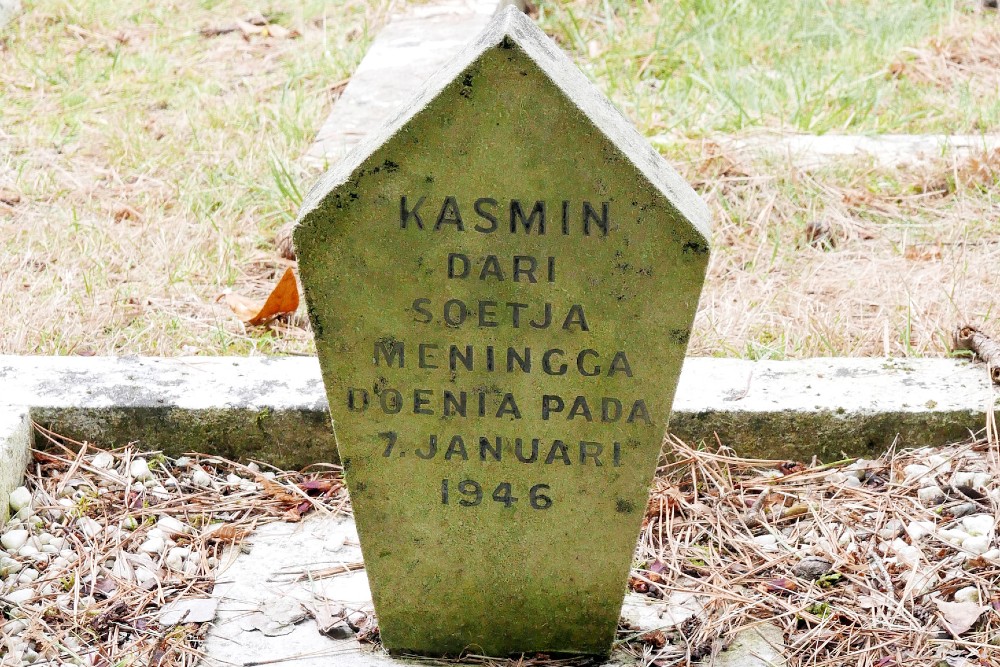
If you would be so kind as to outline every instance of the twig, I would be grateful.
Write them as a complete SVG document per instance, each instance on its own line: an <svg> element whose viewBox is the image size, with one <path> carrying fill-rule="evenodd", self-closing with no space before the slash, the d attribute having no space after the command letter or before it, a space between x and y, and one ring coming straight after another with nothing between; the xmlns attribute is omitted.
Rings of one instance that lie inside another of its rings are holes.
<svg viewBox="0 0 1000 667"><path fill-rule="evenodd" d="M984 333L974 327L967 325L956 329L953 335L953 349L971 351L981 360L987 364L989 376L994 384L1000 384L1000 345Z"/></svg>

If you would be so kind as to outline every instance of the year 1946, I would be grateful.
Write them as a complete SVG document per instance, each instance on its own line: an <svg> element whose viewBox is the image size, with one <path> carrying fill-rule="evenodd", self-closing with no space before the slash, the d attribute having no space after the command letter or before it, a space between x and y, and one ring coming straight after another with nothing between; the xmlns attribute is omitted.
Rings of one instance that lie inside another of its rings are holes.
<svg viewBox="0 0 1000 667"><path fill-rule="evenodd" d="M441 501L445 506L453 503L452 493L454 487L459 495L458 504L464 507L473 507L481 505L484 499L484 490L481 484L473 480L463 480L453 487L451 479L443 479L441 485ZM528 490L528 500L530 507L536 510L544 510L552 507L553 501L545 492L549 491L550 486L546 484L536 484ZM521 499L513 495L511 483L502 481L493 491L491 497L494 502L500 503L509 508Z"/></svg>

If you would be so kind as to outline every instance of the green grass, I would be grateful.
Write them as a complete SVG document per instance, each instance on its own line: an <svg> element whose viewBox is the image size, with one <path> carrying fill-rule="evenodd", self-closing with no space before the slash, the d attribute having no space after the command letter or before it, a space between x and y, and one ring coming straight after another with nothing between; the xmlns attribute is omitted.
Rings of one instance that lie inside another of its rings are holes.
<svg viewBox="0 0 1000 667"><path fill-rule="evenodd" d="M997 23L996 14L974 15L953 0L809 1L764 0L649 2L629 0L580 0L569 2L542 2L540 21L647 133L675 131L690 137L762 127L816 133L839 132L863 133L980 132L1000 127L1000 96L978 94L975 83L960 76L946 86L912 77L890 75L890 65L912 61L911 51L963 21Z"/></svg>

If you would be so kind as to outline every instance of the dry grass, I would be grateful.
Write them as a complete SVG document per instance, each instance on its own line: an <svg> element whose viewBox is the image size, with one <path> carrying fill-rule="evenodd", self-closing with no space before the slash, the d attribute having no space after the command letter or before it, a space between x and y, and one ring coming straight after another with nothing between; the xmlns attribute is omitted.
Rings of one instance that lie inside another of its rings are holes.
<svg viewBox="0 0 1000 667"><path fill-rule="evenodd" d="M309 354L315 349L301 314L270 328L247 328L217 299L226 289L260 299L289 265L272 245L274 233L294 217L301 194L316 178L297 162L377 27L403 0L351 0L331 5L318 1L268 9L272 31L203 33L255 14L255 7L234 0L111 3L90 0L34 6L0 37L0 315L0 354ZM646 132L672 131L679 139L667 155L697 187L714 211L716 252L692 339L691 354L778 358L824 355L946 355L948 332L958 323L973 322L995 333L998 158L991 154L963 164L943 159L921 170L882 168L862 159L812 171L724 154L704 135L713 128L729 131L750 125L887 132L928 129L964 132L993 130L1000 69L1000 20L993 14L970 14L950 5L916 9L905 3L839 3L813 15L780 3L709 7L662 3L585 2L542 3L541 19ZM840 69L859 77L824 88L832 55L858 53ZM773 25L784 25L810 47L794 55L774 35ZM753 123L744 118L752 90L773 92ZM807 86L792 105L775 81L773 73ZM843 31L840 20L872 26L870 33ZM799 121L774 115L791 104ZM674 38L680 63L665 57ZM697 74L706 84L683 88Z"/></svg>
<svg viewBox="0 0 1000 667"><path fill-rule="evenodd" d="M1000 153L980 154L958 161L943 158L911 168L884 168L871 161L858 161L807 171L789 163L757 163L726 155L710 142L678 149L676 162L707 200L713 213L715 250L690 349L690 354L758 358L822 356L939 356L948 354L952 329L963 322L980 322L988 332L997 330L996 297L1000 283L995 267L1000 259L1000 194Z"/></svg>
<svg viewBox="0 0 1000 667"><path fill-rule="evenodd" d="M252 296L262 295L284 267L269 245L274 231L296 213L301 185L315 176L301 174L295 163L371 38L398 0L290 3L267 10L272 31L201 33L205 28L231 28L236 20L258 15L256 4L234 1L107 2L88 0L36 4L5 30L0 42L0 319L7 323L0 338L0 353L95 354L267 353L307 344L300 335L288 341L266 332L247 332L216 297L228 288Z"/></svg>

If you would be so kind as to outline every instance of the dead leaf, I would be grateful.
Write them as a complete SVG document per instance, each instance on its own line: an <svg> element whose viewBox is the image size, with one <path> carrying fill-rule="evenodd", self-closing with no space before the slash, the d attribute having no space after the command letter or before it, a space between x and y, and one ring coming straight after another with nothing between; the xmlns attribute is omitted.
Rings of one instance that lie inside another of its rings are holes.
<svg viewBox="0 0 1000 667"><path fill-rule="evenodd" d="M301 495L288 491L284 486L262 476L259 476L256 481L262 485L265 494L284 504L298 505L303 499Z"/></svg>
<svg viewBox="0 0 1000 667"><path fill-rule="evenodd" d="M224 295L227 304L231 309L244 323L254 326L265 324L281 315L295 312L299 305L299 295L294 273L291 268L288 268L265 302L261 303L238 294L230 293Z"/></svg>
<svg viewBox="0 0 1000 667"><path fill-rule="evenodd" d="M21 195L16 191L0 187L0 203L13 207L15 205L21 203Z"/></svg>
<svg viewBox="0 0 1000 667"><path fill-rule="evenodd" d="M784 577L779 577L764 583L764 590L767 592L793 592L797 590L797 583L792 579Z"/></svg>
<svg viewBox="0 0 1000 667"><path fill-rule="evenodd" d="M972 601L960 602L948 602L938 599L935 603L949 632L956 638L971 628L978 620L980 615L988 608Z"/></svg>
<svg viewBox="0 0 1000 667"><path fill-rule="evenodd" d="M120 203L115 206L112 212L113 219L117 223L128 220L142 221L142 215L133 207L124 203Z"/></svg>
<svg viewBox="0 0 1000 667"><path fill-rule="evenodd" d="M904 252L904 256L907 260L916 261L941 260L942 255L941 246L924 246L912 245L907 247Z"/></svg>
<svg viewBox="0 0 1000 667"><path fill-rule="evenodd" d="M229 524L210 524L203 529L201 533L202 538L224 542L234 542L242 539L248 535L250 531L244 528L240 528Z"/></svg>

